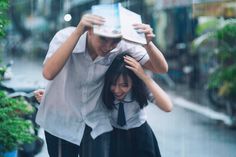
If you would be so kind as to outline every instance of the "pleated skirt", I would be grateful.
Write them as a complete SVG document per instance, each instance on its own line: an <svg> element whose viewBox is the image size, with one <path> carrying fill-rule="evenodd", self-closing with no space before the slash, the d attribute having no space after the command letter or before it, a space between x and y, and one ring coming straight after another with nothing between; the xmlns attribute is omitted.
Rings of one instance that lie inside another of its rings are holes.
<svg viewBox="0 0 236 157"><path fill-rule="evenodd" d="M152 130L146 121L144 124L143 124L139 127L126 130L114 128L114 129L111 134L110 157L161 157L161 156L157 140Z"/></svg>

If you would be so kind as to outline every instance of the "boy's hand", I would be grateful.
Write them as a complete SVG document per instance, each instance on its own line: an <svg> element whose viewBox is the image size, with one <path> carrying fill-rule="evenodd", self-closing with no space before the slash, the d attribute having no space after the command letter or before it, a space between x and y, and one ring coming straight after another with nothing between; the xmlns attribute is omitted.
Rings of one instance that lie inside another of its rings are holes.
<svg viewBox="0 0 236 157"><path fill-rule="evenodd" d="M134 28L138 30L139 32L143 32L145 35L147 42L147 44L152 41L152 40L155 36L154 32L153 34L153 29L149 26L151 25L145 24L133 24Z"/></svg>
<svg viewBox="0 0 236 157"><path fill-rule="evenodd" d="M101 17L96 15L89 14L85 14L81 19L77 27L78 28L83 30L84 31L93 27L93 25L101 25L105 22L104 18Z"/></svg>

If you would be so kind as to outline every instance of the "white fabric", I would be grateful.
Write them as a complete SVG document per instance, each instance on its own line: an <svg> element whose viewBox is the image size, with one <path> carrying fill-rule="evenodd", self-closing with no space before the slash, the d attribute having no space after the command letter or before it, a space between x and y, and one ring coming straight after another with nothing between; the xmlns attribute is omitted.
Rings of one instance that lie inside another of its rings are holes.
<svg viewBox="0 0 236 157"><path fill-rule="evenodd" d="M109 115L112 126L113 126L116 128L122 129L126 130L134 128L139 127L144 123L146 122L147 118L146 114L145 107L144 107L141 109L137 101L132 101L131 94L132 93L128 93L128 94L122 102L124 105L124 109L126 121L126 125L122 126L118 125L117 122L118 113L119 105L119 101L115 100L115 107L112 111L111 110Z"/></svg>

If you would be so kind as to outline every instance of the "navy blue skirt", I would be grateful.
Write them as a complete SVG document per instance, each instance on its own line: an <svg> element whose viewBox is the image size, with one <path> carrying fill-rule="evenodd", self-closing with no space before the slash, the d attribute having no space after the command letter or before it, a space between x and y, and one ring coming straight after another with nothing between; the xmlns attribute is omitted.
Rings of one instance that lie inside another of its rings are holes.
<svg viewBox="0 0 236 157"><path fill-rule="evenodd" d="M161 157L160 150L159 151L158 143L154 134L147 122L146 121L144 124L137 128L129 129L130 130L125 130L114 128L114 129L111 134L110 157Z"/></svg>

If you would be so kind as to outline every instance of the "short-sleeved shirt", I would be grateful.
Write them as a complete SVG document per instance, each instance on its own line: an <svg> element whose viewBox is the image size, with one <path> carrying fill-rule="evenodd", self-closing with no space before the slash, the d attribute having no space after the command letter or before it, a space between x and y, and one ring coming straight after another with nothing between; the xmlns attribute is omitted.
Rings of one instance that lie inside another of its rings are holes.
<svg viewBox="0 0 236 157"><path fill-rule="evenodd" d="M122 102L124 105L124 111L125 115L126 123L124 126L120 126L117 122L119 106L120 101L115 100L114 102L115 106L110 112L109 115L110 120L113 127L125 130L129 130L130 129L139 127L146 122L147 118L146 114L145 107L141 108L140 107L137 101L133 100L132 101L131 94L132 93L128 93L128 94L124 99Z"/></svg>
<svg viewBox="0 0 236 157"><path fill-rule="evenodd" d="M116 48L103 57L99 56L94 60L92 60L86 47L86 43L87 33L85 32L78 41L72 53L62 69L53 80L49 81L37 113L36 121L40 126L53 135L66 140L75 144L80 145L86 125L92 128L91 134L92 138L95 138L103 133L111 131L112 127L109 120L108 113L101 100L101 93L104 79L104 75L109 66L117 54L124 52L128 52L137 60L142 64L146 63L149 57L146 51L142 46L127 42L122 40L117 46ZM45 61L52 56L58 48L71 34L75 29L75 27L69 27L60 31L55 35L50 43Z"/></svg>

